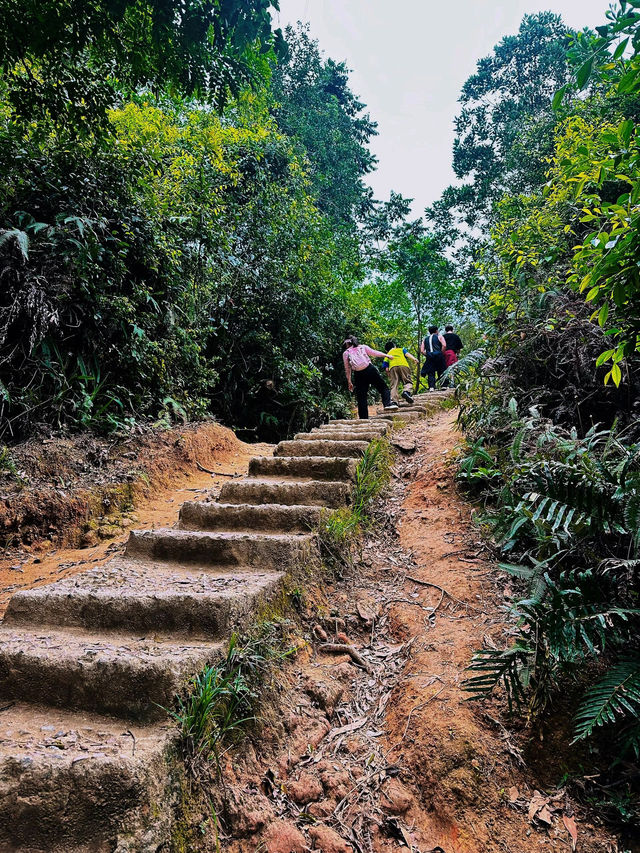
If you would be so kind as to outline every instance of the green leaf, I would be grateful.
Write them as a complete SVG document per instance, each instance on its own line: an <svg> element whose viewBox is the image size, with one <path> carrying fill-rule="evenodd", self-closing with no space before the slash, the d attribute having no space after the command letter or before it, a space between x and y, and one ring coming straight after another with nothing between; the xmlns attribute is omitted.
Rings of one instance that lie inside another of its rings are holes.
<svg viewBox="0 0 640 853"><path fill-rule="evenodd" d="M628 94L636 88L638 84L638 77L640 74L640 67L634 67L624 75L620 80L617 86L618 94Z"/></svg>
<svg viewBox="0 0 640 853"><path fill-rule="evenodd" d="M618 364L614 364L611 370L611 376L617 388L621 384L622 375L621 370Z"/></svg>
<svg viewBox="0 0 640 853"><path fill-rule="evenodd" d="M561 106L563 99L568 87L568 84L566 84L556 91L553 97L552 102L552 109L557 110Z"/></svg>
<svg viewBox="0 0 640 853"><path fill-rule="evenodd" d="M619 134L625 145L629 144L633 130L634 130L635 124L632 120L628 119L621 122L618 129Z"/></svg>
<svg viewBox="0 0 640 853"><path fill-rule="evenodd" d="M596 360L596 367L600 367L606 362L610 360L615 350L607 350L600 354Z"/></svg>
<svg viewBox="0 0 640 853"><path fill-rule="evenodd" d="M628 37L619 43L613 55L613 59L616 61L620 59L629 42L629 37Z"/></svg>
<svg viewBox="0 0 640 853"><path fill-rule="evenodd" d="M576 75L576 81L577 85L581 90L585 86L591 76L594 59L593 55L587 59L579 69Z"/></svg>
<svg viewBox="0 0 640 853"><path fill-rule="evenodd" d="M590 289L586 297L587 302L593 301L598 295L600 291L600 286L596 285Z"/></svg>
<svg viewBox="0 0 640 853"><path fill-rule="evenodd" d="M600 326L604 326L608 317L609 307L608 303L604 303L601 308L598 317L598 322Z"/></svg>

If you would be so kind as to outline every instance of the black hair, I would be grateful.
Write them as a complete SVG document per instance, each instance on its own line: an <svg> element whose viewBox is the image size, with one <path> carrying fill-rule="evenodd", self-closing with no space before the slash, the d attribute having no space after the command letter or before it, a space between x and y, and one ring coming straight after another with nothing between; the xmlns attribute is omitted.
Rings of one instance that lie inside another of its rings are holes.
<svg viewBox="0 0 640 853"><path fill-rule="evenodd" d="M453 332L454 327L452 325L448 325L445 327L445 331L448 332Z"/></svg>
<svg viewBox="0 0 640 853"><path fill-rule="evenodd" d="M343 350L349 348L353 346L358 346L358 339L355 335L351 335L346 338L343 344Z"/></svg>
<svg viewBox="0 0 640 853"><path fill-rule="evenodd" d="M396 347L396 341L392 339L391 339L386 342L385 348L386 352L388 352L392 349Z"/></svg>
<svg viewBox="0 0 640 853"><path fill-rule="evenodd" d="M434 334L438 332L438 327L434 325L430 326L429 326L428 330L430 334Z"/></svg>

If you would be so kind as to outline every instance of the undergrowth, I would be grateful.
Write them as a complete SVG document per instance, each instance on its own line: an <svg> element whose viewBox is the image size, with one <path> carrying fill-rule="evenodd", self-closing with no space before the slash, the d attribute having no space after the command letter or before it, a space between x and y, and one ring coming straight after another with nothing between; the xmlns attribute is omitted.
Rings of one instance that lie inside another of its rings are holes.
<svg viewBox="0 0 640 853"><path fill-rule="evenodd" d="M259 622L244 638L234 633L230 640L225 658L217 663L206 667L193 677L185 695L178 697L176 710L169 714L179 724L183 750L188 764L193 768L204 763L213 763L219 773L222 751L234 743L236 738L259 721L257 717L261 693L267 684L274 679L276 664L296 653L296 648L290 641L290 623L283 619Z"/></svg>
<svg viewBox="0 0 640 853"><path fill-rule="evenodd" d="M388 441L380 439L369 444L357 466L356 471L351 505L337 510L323 513L318 530L319 544L324 563L330 571L340 574L343 569L353 565L356 546L363 531L372 523L368 511L371 504L389 482L392 460L392 452Z"/></svg>
<svg viewBox="0 0 640 853"><path fill-rule="evenodd" d="M509 642L505 648L486 647L474 653L466 686L472 698L483 699L495 691L504 696L510 711L522 713L527 722L539 717L558 695L573 696L573 744L583 743L607 778L615 778L616 796L633 789L631 768L640 757L640 443L629 441L629 431L614 424L610 430L594 425L581 435L576 428L552 423L533 405L523 411L516 395L505 397L506 383L494 383L490 361L480 369L471 365L467 394L459 416L468 441L459 462L459 478L482 507L479 520L504 559L498 566L516 579L517 596L510 608ZM636 807L617 812L624 821L637 819L640 809Z"/></svg>

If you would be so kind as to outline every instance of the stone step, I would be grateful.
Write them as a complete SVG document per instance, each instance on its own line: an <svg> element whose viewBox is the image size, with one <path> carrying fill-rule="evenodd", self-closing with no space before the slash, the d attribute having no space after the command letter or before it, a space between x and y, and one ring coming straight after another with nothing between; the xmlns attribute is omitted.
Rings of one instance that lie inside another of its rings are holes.
<svg viewBox="0 0 640 853"><path fill-rule="evenodd" d="M32 627L3 625L0 629L0 703L12 700L46 704L73 710L82 710L146 721L166 719L166 708L173 708L175 696L186 684L189 678L208 663L214 662L224 656L224 645L220 643L133 636L129 634L93 633L77 628Z"/></svg>
<svg viewBox="0 0 640 853"><path fill-rule="evenodd" d="M338 432L347 432L356 437L362 435L375 434L377 438L383 438L391 431L387 428L382 428L383 424L368 421L366 426L358 427L351 427L345 424L333 426L331 429L327 428L313 428L309 434L315 435L320 440L326 440L325 435ZM385 422L384 427L388 426Z"/></svg>
<svg viewBox="0 0 640 853"><path fill-rule="evenodd" d="M328 481L315 481L277 480L264 478L232 481L224 484L220 493L221 502L244 504L268 504L325 506L329 508L337 508L348 503L351 493L351 484L346 482Z"/></svg>
<svg viewBox="0 0 640 853"><path fill-rule="evenodd" d="M205 568L193 567L188 569L178 566L143 561L114 559L105 565L37 588L16 592L10 600L5 616L5 624L14 627L41 623L50 626L77 627L95 631L120 629L132 632L175 632L192 636L221 639L247 626L255 610L262 601L278 592L284 576L282 572L259 572L243 569L220 572Z"/></svg>
<svg viewBox="0 0 640 853"><path fill-rule="evenodd" d="M440 400L453 395L453 389L439 389L432 392L424 392L414 395L414 401L423 402L431 402Z"/></svg>
<svg viewBox="0 0 640 853"><path fill-rule="evenodd" d="M375 421L382 420L388 421L392 423L398 423L402 421L407 422L412 422L424 417L424 414L420 412L401 412L399 411L394 413L388 413L386 412L372 416L371 420Z"/></svg>
<svg viewBox="0 0 640 853"><path fill-rule="evenodd" d="M275 457L299 457L304 456L357 458L362 456L369 443L365 441L333 441L320 438L323 433L316 433L317 440L305 440L283 441L276 446L274 453Z"/></svg>
<svg viewBox="0 0 640 853"><path fill-rule="evenodd" d="M360 428L366 429L372 427L371 418L365 419L337 419L314 429L324 429L331 430L338 428L350 427L355 429ZM377 424L373 426L380 427L381 425ZM391 427L386 427L387 432Z"/></svg>
<svg viewBox="0 0 640 853"><path fill-rule="evenodd" d="M179 526L183 529L204 530L232 530L299 533L311 531L318 525L322 508L315 506L290 506L274 504L261 505L187 501L181 506Z"/></svg>
<svg viewBox="0 0 640 853"><path fill-rule="evenodd" d="M164 724L143 727L101 716L17 703L0 713L0 848L3 853L100 853L113 850L143 850L142 846L119 846L133 836L145 840L144 851L160 849L170 833L172 815L169 773L176 744L176 726Z"/></svg>
<svg viewBox="0 0 640 853"><path fill-rule="evenodd" d="M400 405L398 414L403 415L410 412L417 412L421 413L426 414L427 408L424 404L415 403L412 405ZM379 410L379 414L384 414L383 410Z"/></svg>
<svg viewBox="0 0 640 853"><path fill-rule="evenodd" d="M357 462L352 458L303 456L299 457L278 456L280 457L255 457L250 460L249 467L249 477L293 477L302 479L339 481L344 480L350 481L354 479Z"/></svg>
<svg viewBox="0 0 640 853"><path fill-rule="evenodd" d="M294 436L294 441L317 441L320 436L323 440L338 441L348 441L359 442L364 441L368 442L384 438L385 434L379 432L374 429L370 430L352 430L347 428L337 429L334 431L329 431L306 433L299 433Z"/></svg>
<svg viewBox="0 0 640 853"><path fill-rule="evenodd" d="M285 534L281 533L197 531L163 528L152 530L132 530L125 550L128 557L174 563L182 565L195 564L200 566L243 567L259 567L263 569L277 569L287 565L296 558L308 552L314 538L309 534Z"/></svg>

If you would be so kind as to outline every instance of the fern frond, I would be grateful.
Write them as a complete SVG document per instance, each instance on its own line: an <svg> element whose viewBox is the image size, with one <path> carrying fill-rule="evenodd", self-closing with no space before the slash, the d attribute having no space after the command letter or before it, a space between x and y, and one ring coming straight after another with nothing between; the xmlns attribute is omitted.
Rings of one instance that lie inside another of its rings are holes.
<svg viewBox="0 0 640 853"><path fill-rule="evenodd" d="M640 720L640 659L629 659L620 662L611 668L602 679L586 692L576 713L573 743L589 737L595 728L614 723L620 718L630 717L634 720Z"/></svg>
<svg viewBox="0 0 640 853"><path fill-rule="evenodd" d="M476 651L467 670L478 674L465 680L462 685L464 690L473 694L470 700L487 698L501 682L506 692L510 713L515 705L519 708L523 704L531 673L531 659L534 651L519 640L515 645L507 649L484 649Z"/></svg>

